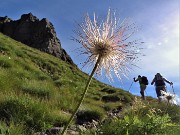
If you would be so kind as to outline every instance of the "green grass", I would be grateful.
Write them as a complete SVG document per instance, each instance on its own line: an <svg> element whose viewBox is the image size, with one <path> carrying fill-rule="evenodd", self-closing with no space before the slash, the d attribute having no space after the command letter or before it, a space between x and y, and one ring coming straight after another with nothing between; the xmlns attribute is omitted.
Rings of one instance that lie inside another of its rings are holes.
<svg viewBox="0 0 180 135"><path fill-rule="evenodd" d="M17 121L21 123L25 123L27 129L37 129L41 130L45 129L44 125L48 125L52 126L57 125L62 125L66 123L70 115L74 110L80 99L81 94L83 90L88 79L88 75L79 70L75 65L70 65L62 61L55 57L37 50L29 47L6 36L0 34L0 97L2 97L0 100L0 107L1 117L0 117L2 121ZM106 103L100 100L105 93L101 92L103 88L107 87L107 85L93 79L84 102L81 109L91 111L95 114L102 114L101 119L106 115L104 107ZM116 89L117 94L122 92L124 90ZM108 86L111 89L112 87ZM133 97L132 95L129 96ZM65 112L67 113L60 113Z"/></svg>
<svg viewBox="0 0 180 135"><path fill-rule="evenodd" d="M8 130L9 134L33 134L33 132L41 131L45 131L45 129L55 126L64 126L73 112L79 101L89 76L78 69L76 65L70 65L53 56L50 55L29 47L6 36L0 33L0 132L4 133ZM107 111L111 111L118 108L125 110L131 106L134 100L134 96L128 92L110 86L93 79L87 92L85 100L80 108L79 112L84 112L82 116L86 116L94 118L100 121L107 117ZM171 116L173 122L178 123L179 121L178 107L170 107L176 112L167 111L166 106L160 108ZM107 95L112 96L117 96L121 100L117 102L103 102L102 97ZM154 99L148 97L148 103L150 102L154 103ZM76 119L72 122L75 123Z"/></svg>
<svg viewBox="0 0 180 135"><path fill-rule="evenodd" d="M19 123L20 124L16 124L13 122L10 123L8 127L6 123L7 122L1 122L0 125L0 134L5 135L23 135L24 134L23 129L24 131L24 125Z"/></svg>

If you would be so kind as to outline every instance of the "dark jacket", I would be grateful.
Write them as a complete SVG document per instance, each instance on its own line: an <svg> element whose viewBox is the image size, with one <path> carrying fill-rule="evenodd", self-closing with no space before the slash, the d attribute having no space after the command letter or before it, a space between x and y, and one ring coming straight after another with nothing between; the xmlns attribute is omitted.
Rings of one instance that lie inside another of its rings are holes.
<svg viewBox="0 0 180 135"><path fill-rule="evenodd" d="M157 73L151 83L152 86L155 82L155 86L165 86L165 82L169 83L171 86L173 83L169 81L165 78L162 76L160 75L162 74Z"/></svg>

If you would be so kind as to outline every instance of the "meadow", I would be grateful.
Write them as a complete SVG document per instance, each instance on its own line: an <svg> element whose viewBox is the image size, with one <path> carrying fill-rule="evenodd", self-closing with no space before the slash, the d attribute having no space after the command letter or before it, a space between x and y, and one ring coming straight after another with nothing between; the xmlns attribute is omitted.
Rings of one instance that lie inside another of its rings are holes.
<svg viewBox="0 0 180 135"><path fill-rule="evenodd" d="M63 127L66 123L77 105L89 76L83 72L75 65L71 65L53 56L27 46L0 33L0 134L13 135L32 135L38 132L45 132L47 128L56 127ZM176 135L180 132L180 106L166 103L159 104L153 97L147 97L147 100L141 101L140 97L135 96L125 90L119 89L103 83L93 78L83 103L78 111L79 117L85 118L85 116L98 122L97 128L90 128L85 131L78 131L78 134L87 135L91 134L116 135L122 134L123 135L169 135L167 134ZM109 113L119 109L120 111L117 115L109 116ZM77 116L70 125L77 125L78 121Z"/></svg>

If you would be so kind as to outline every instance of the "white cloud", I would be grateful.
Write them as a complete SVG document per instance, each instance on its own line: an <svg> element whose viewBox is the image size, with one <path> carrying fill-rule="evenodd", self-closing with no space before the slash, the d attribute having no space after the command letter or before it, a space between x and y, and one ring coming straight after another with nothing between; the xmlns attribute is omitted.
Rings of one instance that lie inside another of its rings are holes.
<svg viewBox="0 0 180 135"><path fill-rule="evenodd" d="M157 70L165 72L171 71L170 75L171 74L177 75L179 71L178 72L179 66L178 68L179 62L179 48L176 44L176 46L164 45L160 45L162 46L154 46L154 48L151 48L147 50L147 54L146 55L142 60L142 65L147 71L156 72L157 72Z"/></svg>
<svg viewBox="0 0 180 135"><path fill-rule="evenodd" d="M144 37L145 41L147 41L145 45L147 49L145 51L146 56L141 60L140 66L146 71L144 72L152 73L161 72L165 74L167 75L165 76L179 78L180 73L179 72L179 13L175 10L169 14L165 17L158 15L158 18L163 18L158 22L154 21L157 19L152 20L152 24L150 23L153 27L149 27L149 29L146 29L146 37Z"/></svg>

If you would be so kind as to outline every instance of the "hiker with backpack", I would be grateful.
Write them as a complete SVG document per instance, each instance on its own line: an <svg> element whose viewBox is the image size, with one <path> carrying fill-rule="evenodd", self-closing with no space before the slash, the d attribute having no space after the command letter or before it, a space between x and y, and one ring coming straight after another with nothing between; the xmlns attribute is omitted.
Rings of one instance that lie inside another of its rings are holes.
<svg viewBox="0 0 180 135"><path fill-rule="evenodd" d="M134 76L133 80L134 78L134 82L135 82L139 81L140 87L140 93L143 100L145 100L144 92L146 88L146 85L148 85L148 81L147 77L143 76L141 77L139 74L137 80Z"/></svg>
<svg viewBox="0 0 180 135"><path fill-rule="evenodd" d="M152 86L155 82L155 88L156 92L159 102L161 102L162 98L161 100L161 96L163 96L161 92L161 90L166 92L166 86L165 82L170 83L168 84L173 85L173 83L169 81L165 78L159 73L157 73L151 83Z"/></svg>

